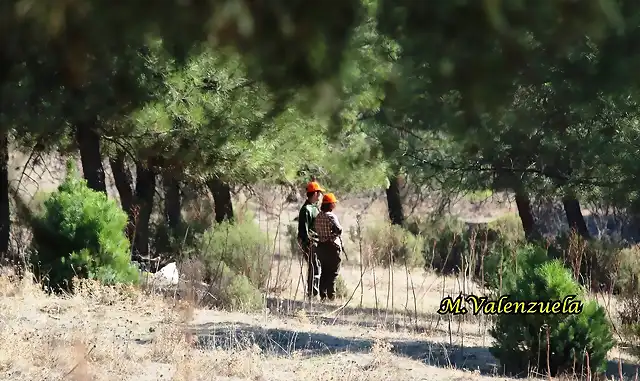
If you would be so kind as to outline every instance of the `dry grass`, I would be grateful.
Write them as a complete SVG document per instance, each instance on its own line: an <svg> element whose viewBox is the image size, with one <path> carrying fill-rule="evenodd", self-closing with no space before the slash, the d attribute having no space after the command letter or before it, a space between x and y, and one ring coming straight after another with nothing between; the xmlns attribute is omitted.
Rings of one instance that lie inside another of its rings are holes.
<svg viewBox="0 0 640 381"><path fill-rule="evenodd" d="M309 356L309 348L290 346L285 349L278 339L263 340L273 325L286 325L283 321L238 313L195 310L189 303L174 303L134 289L103 287L91 282L83 282L80 291L73 297L48 297L35 285L27 281L17 281L3 275L0 279L0 371L4 380L201 380L234 378L251 380L306 379L310 377L322 380L339 379L367 380L394 379L421 379L435 376L439 379L453 379L470 375L455 370L430 367L392 353L392 348L383 340L378 340L362 353L343 352ZM310 321L293 322L291 329L309 328ZM252 326L254 335L251 339L237 331L250 332ZM294 344L297 339L287 339Z"/></svg>
<svg viewBox="0 0 640 381"><path fill-rule="evenodd" d="M425 306L417 321L404 325L400 316L410 315L398 310L395 326L384 326L383 314L374 315L365 307L346 308L332 315L338 304L299 305L291 315L277 314L273 307L260 314L195 309L193 302L172 300L131 288L110 288L86 281L82 282L79 292L73 296L46 296L37 285L2 274L0 281L0 373L3 380L242 380L401 380L459 380L506 379L494 376L499 372L494 368L476 321L460 327L459 321L444 318L438 325L427 312L431 307ZM426 299L440 299L427 293ZM427 274L424 279L438 279Z"/></svg>

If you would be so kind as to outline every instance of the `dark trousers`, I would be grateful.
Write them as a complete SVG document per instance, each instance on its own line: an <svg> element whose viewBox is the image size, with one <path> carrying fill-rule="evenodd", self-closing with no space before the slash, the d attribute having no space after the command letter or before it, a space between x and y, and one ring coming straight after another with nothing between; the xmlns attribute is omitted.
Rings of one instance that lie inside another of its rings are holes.
<svg viewBox="0 0 640 381"><path fill-rule="evenodd" d="M340 255L340 248L332 242L320 242L317 247L317 256L321 268L319 290L321 299L327 298L332 301L335 297L335 286L340 267L341 260Z"/></svg>
<svg viewBox="0 0 640 381"><path fill-rule="evenodd" d="M320 263L317 256L317 247L311 246L307 251L303 253L305 259L307 263L306 290L307 297L312 298L319 295L319 282L321 270Z"/></svg>

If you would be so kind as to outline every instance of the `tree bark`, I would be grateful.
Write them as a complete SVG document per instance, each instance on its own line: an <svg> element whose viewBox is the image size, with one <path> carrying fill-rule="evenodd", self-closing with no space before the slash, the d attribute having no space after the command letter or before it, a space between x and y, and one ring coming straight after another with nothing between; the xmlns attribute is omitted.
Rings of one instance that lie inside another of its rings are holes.
<svg viewBox="0 0 640 381"><path fill-rule="evenodd" d="M540 238L541 236L537 228L533 214L530 199L528 193L521 188L517 189L514 189L515 193L515 199L519 215L527 241L531 242L536 240Z"/></svg>
<svg viewBox="0 0 640 381"><path fill-rule="evenodd" d="M170 174L165 173L163 176L164 198L164 213L166 222L170 229L171 233L174 237L179 230L181 223L181 207L180 184L176 178Z"/></svg>
<svg viewBox="0 0 640 381"><path fill-rule="evenodd" d="M214 205L215 219L218 224L226 220L232 222L234 219L234 214L231 193L231 189L228 184L217 177L212 177L207 182L207 186L212 194L214 201Z"/></svg>
<svg viewBox="0 0 640 381"><path fill-rule="evenodd" d="M567 192L564 197L562 201L568 224L569 224L570 229L574 230L582 237L586 239L590 239L591 237L588 229L583 215L581 211L580 204L578 200L572 192Z"/></svg>
<svg viewBox="0 0 640 381"><path fill-rule="evenodd" d="M154 169L140 163L136 163L136 182L133 205L133 209L136 216L133 251L134 255L145 257L149 255L149 225L151 214L152 214L156 183L156 175Z"/></svg>
<svg viewBox="0 0 640 381"><path fill-rule="evenodd" d="M94 123L78 123L75 127L75 137L80 153L84 179L85 177L88 187L96 191L106 193L106 185L104 169L102 163L102 158L100 150L100 137L96 130Z"/></svg>
<svg viewBox="0 0 640 381"><path fill-rule="evenodd" d="M3 128L0 132L0 257L5 257L8 255L10 240L10 236L11 220L10 215L9 192L8 167L9 160L8 131Z"/></svg>
<svg viewBox="0 0 640 381"><path fill-rule="evenodd" d="M125 153L122 151L118 151L117 154L109 159L110 166L114 177L114 181L120 197L122 209L128 214L128 224L126 230L126 235L131 243L135 226L135 217L133 208L133 177L131 172L125 161Z"/></svg>
<svg viewBox="0 0 640 381"><path fill-rule="evenodd" d="M0 126L0 258L4 258L9 254L11 223L10 206L8 168L9 170L9 133L6 126ZM0 67L5 68L0 71L0 86L3 86L5 82L9 79L10 68L13 63L11 56L0 50ZM0 91L0 107L6 107L2 95Z"/></svg>
<svg viewBox="0 0 640 381"><path fill-rule="evenodd" d="M396 175L394 176L390 176L388 180L390 184L386 190L386 194L388 209L388 214L392 225L404 226L405 218L400 191L400 176Z"/></svg>

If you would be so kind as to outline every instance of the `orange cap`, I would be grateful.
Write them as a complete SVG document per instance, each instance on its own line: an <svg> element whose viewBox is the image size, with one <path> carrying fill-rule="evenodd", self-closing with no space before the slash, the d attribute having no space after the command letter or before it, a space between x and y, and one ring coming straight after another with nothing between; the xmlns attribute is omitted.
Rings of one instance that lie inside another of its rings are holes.
<svg viewBox="0 0 640 381"><path fill-rule="evenodd" d="M324 195L322 200L322 204L330 204L337 203L337 200L333 193L328 193Z"/></svg>
<svg viewBox="0 0 640 381"><path fill-rule="evenodd" d="M325 191L317 182L313 181L311 182L309 182L306 187L306 191L307 193L314 192L325 192Z"/></svg>

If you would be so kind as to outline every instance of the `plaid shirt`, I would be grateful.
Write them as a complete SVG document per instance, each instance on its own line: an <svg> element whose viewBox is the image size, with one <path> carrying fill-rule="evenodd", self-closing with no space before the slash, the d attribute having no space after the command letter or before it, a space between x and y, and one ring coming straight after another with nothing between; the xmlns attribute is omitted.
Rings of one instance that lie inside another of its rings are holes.
<svg viewBox="0 0 640 381"><path fill-rule="evenodd" d="M314 222L314 229L313 229L316 233L320 242L333 242L340 246L340 240L339 238L343 230L340 224L336 215L332 212L320 212L316 218Z"/></svg>

